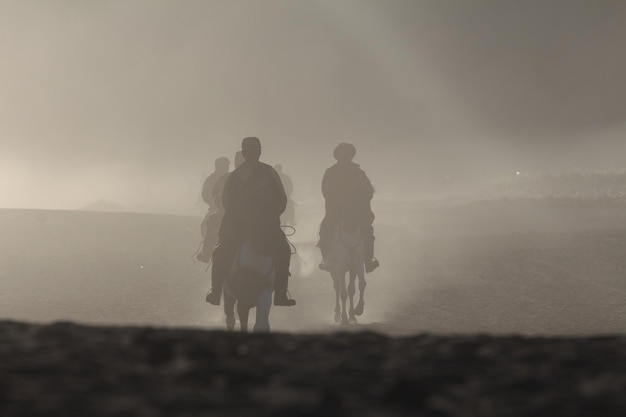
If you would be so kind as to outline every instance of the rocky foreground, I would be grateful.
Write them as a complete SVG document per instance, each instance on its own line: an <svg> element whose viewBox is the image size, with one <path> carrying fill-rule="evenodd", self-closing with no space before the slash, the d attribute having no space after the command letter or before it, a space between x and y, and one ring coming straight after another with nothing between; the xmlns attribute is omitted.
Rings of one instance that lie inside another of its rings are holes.
<svg viewBox="0 0 626 417"><path fill-rule="evenodd" d="M306 335L276 334L257 335L196 330L129 327L90 327L67 323L40 325L0 321L0 416L406 416L622 416L626 415L626 337L552 338L417 335L409 337L390 337L371 332Z"/></svg>

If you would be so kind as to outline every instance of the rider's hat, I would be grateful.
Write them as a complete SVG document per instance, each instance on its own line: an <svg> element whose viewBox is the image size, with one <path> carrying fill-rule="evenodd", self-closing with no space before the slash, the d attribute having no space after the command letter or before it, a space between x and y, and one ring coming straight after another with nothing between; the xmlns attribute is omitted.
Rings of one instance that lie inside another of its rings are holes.
<svg viewBox="0 0 626 417"><path fill-rule="evenodd" d="M345 143L340 143L335 149L333 153L334 158L339 161L348 161L353 159L356 153L356 149L353 144Z"/></svg>

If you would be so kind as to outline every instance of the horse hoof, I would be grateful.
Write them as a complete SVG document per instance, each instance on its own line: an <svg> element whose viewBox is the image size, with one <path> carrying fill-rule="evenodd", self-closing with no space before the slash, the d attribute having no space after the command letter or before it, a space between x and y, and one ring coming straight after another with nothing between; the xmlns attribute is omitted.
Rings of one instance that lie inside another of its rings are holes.
<svg viewBox="0 0 626 417"><path fill-rule="evenodd" d="M355 315L359 316L363 314L364 308L364 303L359 303L356 307L354 311Z"/></svg>
<svg viewBox="0 0 626 417"><path fill-rule="evenodd" d="M338 313L337 316L336 314L334 318L335 322L336 323L340 323L341 319L340 315Z"/></svg>
<svg viewBox="0 0 626 417"><path fill-rule="evenodd" d="M357 322L356 317L352 316L349 319L349 324L353 324L351 325L357 324Z"/></svg>
<svg viewBox="0 0 626 417"><path fill-rule="evenodd" d="M344 325L350 324L349 323L348 319L347 317L343 317L341 320L341 324Z"/></svg>

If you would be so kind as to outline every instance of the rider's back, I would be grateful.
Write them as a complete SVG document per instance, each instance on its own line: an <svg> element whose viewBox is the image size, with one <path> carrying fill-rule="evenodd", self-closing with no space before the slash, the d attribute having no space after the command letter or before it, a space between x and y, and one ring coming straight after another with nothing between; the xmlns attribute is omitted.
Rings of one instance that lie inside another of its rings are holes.
<svg viewBox="0 0 626 417"><path fill-rule="evenodd" d="M322 192L325 199L327 212L333 213L338 212L350 212L361 209L370 202L373 196L373 186L365 173L358 164L351 162L346 163L338 163L332 166L325 171L322 183Z"/></svg>
<svg viewBox="0 0 626 417"><path fill-rule="evenodd" d="M245 162L236 169L229 175L224 188L222 199L228 221L242 233L248 234L255 233L265 234L280 230L280 215L286 208L287 198L281 182L277 173L270 165L260 162L253 163Z"/></svg>

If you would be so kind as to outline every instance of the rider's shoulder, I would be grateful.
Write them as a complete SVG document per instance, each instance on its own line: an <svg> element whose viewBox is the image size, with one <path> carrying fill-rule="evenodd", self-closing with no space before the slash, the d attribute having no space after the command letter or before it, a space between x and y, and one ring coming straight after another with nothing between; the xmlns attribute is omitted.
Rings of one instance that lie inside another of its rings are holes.
<svg viewBox="0 0 626 417"><path fill-rule="evenodd" d="M260 176L267 176L280 180L280 177L278 173L274 167L266 163L260 162L259 162L256 173L257 172Z"/></svg>
<svg viewBox="0 0 626 417"><path fill-rule="evenodd" d="M259 168L266 171L273 172L277 172L274 167L268 164L263 162L259 162Z"/></svg>
<svg viewBox="0 0 626 417"><path fill-rule="evenodd" d="M349 161L350 162L337 163L333 165L326 169L326 172L330 174L338 174L353 173L357 172L360 173L364 173L359 164Z"/></svg>

